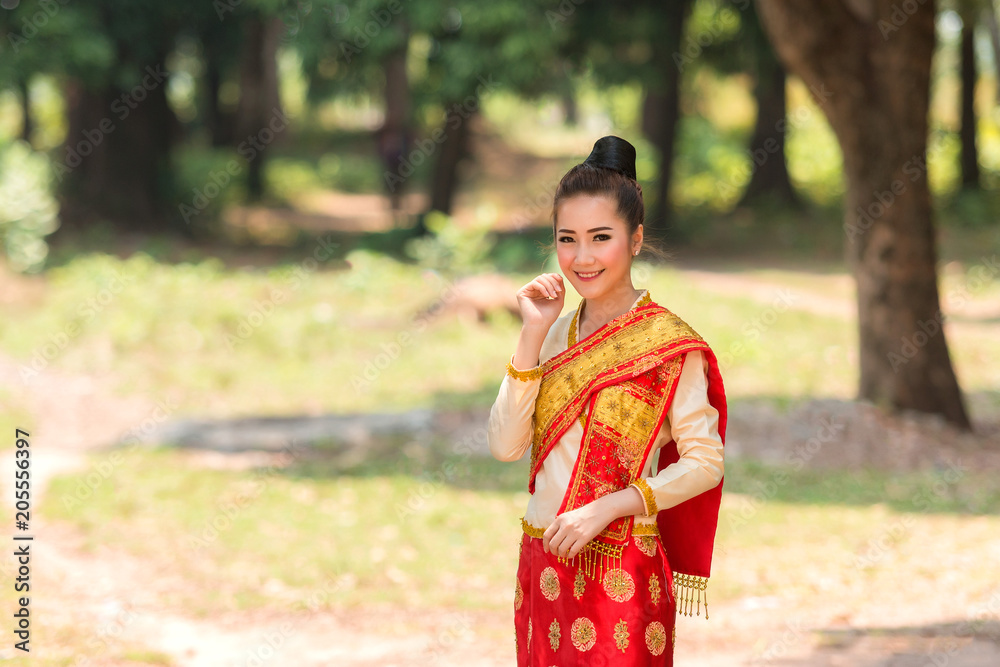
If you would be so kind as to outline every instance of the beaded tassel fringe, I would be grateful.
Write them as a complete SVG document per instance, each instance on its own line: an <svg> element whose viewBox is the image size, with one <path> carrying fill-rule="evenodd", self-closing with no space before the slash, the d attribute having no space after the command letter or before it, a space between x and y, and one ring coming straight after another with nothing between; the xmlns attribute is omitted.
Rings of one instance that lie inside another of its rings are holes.
<svg viewBox="0 0 1000 667"><path fill-rule="evenodd" d="M559 562L566 564L577 564L578 571L582 570L584 574L594 580L602 579L606 571L614 569L621 571L622 545L610 545L606 543L594 540L589 543L575 556L571 559L558 557Z"/></svg>
<svg viewBox="0 0 1000 667"><path fill-rule="evenodd" d="M706 614L705 618L708 619L707 587L708 578L674 572L674 595L677 602L677 613L683 615L692 616L697 601L697 615L700 615L703 593L704 591L704 603ZM697 600L695 599L697 591Z"/></svg>

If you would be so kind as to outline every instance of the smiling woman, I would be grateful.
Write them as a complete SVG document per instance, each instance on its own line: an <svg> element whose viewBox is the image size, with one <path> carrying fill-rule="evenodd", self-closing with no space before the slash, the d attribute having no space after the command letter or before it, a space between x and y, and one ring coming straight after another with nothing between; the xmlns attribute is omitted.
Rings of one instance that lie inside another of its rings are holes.
<svg viewBox="0 0 1000 667"><path fill-rule="evenodd" d="M516 461L531 449L528 489L531 495L524 517L514 595L515 647L518 666L560 664L673 665L675 613L699 613L709 574L722 487L726 400L715 356L703 339L678 317L653 301L647 291L634 288L630 265L642 246L644 213L641 188L635 180L635 150L627 141L610 135L599 140L585 162L572 168L561 180L554 199L553 228L560 269L583 299L576 310L560 318L565 298L564 278L558 274L542 274L517 291L523 326L489 419L488 440L493 456L502 461Z"/></svg>

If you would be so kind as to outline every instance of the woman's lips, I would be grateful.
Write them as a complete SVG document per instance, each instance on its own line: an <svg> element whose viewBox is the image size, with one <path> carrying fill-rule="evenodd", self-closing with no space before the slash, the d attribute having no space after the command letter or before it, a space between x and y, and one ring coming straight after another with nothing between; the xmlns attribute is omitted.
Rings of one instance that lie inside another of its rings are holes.
<svg viewBox="0 0 1000 667"><path fill-rule="evenodd" d="M583 273L575 271L574 272L580 280L585 282L593 280L597 278L604 270L598 270L600 271L589 272Z"/></svg>

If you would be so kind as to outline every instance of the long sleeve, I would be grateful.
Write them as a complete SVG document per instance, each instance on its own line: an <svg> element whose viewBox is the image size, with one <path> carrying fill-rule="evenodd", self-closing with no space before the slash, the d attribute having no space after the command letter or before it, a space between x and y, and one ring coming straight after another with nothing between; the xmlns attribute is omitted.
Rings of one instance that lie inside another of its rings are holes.
<svg viewBox="0 0 1000 667"><path fill-rule="evenodd" d="M541 383L541 376L537 367L523 371L516 369L511 365L501 384L498 395L491 409L487 435L489 448L495 459L507 462L519 460L530 447L532 436L535 402Z"/></svg>
<svg viewBox="0 0 1000 667"><path fill-rule="evenodd" d="M653 476L632 483L643 495L647 517L661 510L670 508L713 488L721 481L724 471L723 444L718 432L719 413L708 401L707 391L708 386L704 356L699 350L687 353L673 400L667 414L671 436L676 443L680 458Z"/></svg>

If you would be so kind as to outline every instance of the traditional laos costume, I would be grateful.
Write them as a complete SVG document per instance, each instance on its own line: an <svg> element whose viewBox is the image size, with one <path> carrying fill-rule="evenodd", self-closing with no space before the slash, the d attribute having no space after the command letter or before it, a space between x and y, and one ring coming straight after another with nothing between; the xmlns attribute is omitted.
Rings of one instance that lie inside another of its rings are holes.
<svg viewBox="0 0 1000 667"><path fill-rule="evenodd" d="M509 364L489 419L489 445L494 458L505 461L519 460L530 447L529 502L524 517L514 595L515 642L518 665L672 665L676 613L709 616L706 593L723 483L726 398L715 356L702 338L676 315L656 304L644 290L628 312L606 324L582 341L577 340L578 317L585 304L553 323L541 348L539 367L521 370ZM572 560L544 552L541 535L556 516L632 485L643 495L644 513L615 519Z"/></svg>

